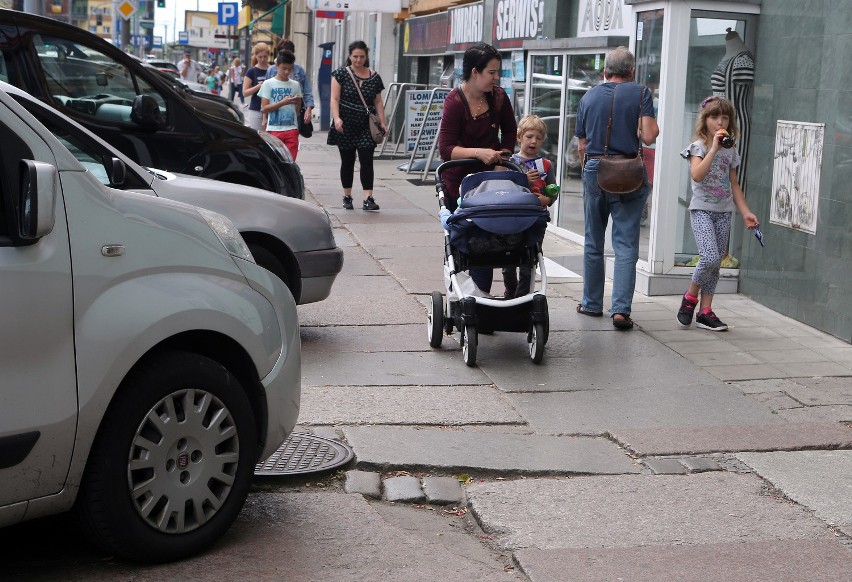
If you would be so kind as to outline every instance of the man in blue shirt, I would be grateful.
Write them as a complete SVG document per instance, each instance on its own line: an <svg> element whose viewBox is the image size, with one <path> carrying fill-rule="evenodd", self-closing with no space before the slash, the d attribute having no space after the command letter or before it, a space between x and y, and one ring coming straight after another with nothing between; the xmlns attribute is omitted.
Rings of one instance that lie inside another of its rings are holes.
<svg viewBox="0 0 852 582"><path fill-rule="evenodd" d="M577 306L577 312L588 316L602 316L605 274L604 240L608 219L612 217L612 243L615 254L611 313L614 327L623 330L631 329L634 321L630 318L636 273L635 268L638 256L641 213L649 190L647 178L638 190L624 194L613 194L602 191L597 183L597 168L606 146L607 155L634 157L641 147L639 135L641 129L641 143L652 145L660 132L654 114L652 94L646 87L634 83L635 57L626 47L619 47L607 53L605 61L605 82L588 91L580 101L576 121L576 135L579 140L579 155L584 164L583 169L585 234L584 241L584 285L582 302ZM607 129L611 116L612 125L607 144Z"/></svg>

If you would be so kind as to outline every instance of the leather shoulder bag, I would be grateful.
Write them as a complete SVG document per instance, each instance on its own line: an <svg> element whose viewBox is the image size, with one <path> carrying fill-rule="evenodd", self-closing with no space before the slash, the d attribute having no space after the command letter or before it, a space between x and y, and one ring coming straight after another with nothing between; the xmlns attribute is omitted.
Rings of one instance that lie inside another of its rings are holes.
<svg viewBox="0 0 852 582"><path fill-rule="evenodd" d="M381 124L381 120L377 114L371 112L368 106L355 77L350 67L347 67L347 71L352 79L361 100L368 114L368 125L370 132L372 138L376 144L381 144L384 140L385 136L385 132Z"/></svg>
<svg viewBox="0 0 852 582"><path fill-rule="evenodd" d="M641 88L639 100L639 120L637 132L639 137L638 153L634 156L614 156L608 154L608 145L611 132L615 93L619 83L613 89L610 114L608 122L604 152L600 159L597 171L597 184L604 192L623 195L636 191L644 184L645 172L642 154L641 132L642 102L644 96L645 88Z"/></svg>

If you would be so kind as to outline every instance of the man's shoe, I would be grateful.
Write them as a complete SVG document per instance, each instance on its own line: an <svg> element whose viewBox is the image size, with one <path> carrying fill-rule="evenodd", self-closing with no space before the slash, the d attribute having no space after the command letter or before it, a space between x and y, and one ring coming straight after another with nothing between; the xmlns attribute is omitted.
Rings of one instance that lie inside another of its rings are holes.
<svg viewBox="0 0 852 582"><path fill-rule="evenodd" d="M677 319L680 325L686 327L691 326L695 310L697 305L697 301L689 300L684 293L680 307L677 314Z"/></svg>
<svg viewBox="0 0 852 582"><path fill-rule="evenodd" d="M343 199L343 208L346 209L353 209L353 201L352 196L344 196Z"/></svg>
<svg viewBox="0 0 852 582"><path fill-rule="evenodd" d="M363 205L363 210L368 211L379 211L380 207L375 201L372 196L370 196L364 200Z"/></svg>
<svg viewBox="0 0 852 582"><path fill-rule="evenodd" d="M719 319L712 310L703 313L699 313L695 322L696 327L706 329L712 331L724 331L728 330L728 326Z"/></svg>

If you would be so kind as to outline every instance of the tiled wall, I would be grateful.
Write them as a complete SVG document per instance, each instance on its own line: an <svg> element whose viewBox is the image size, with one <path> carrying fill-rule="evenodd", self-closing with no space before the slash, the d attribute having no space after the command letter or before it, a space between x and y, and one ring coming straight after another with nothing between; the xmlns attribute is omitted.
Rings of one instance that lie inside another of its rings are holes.
<svg viewBox="0 0 852 582"><path fill-rule="evenodd" d="M743 249L744 259L740 277L740 291L770 308L852 343L852 0L773 0L763 1L758 32L750 156L747 180L747 197L749 205L761 221L766 244L762 249L751 236ZM826 123L816 236L769 223L769 214L776 121L781 120Z"/></svg>

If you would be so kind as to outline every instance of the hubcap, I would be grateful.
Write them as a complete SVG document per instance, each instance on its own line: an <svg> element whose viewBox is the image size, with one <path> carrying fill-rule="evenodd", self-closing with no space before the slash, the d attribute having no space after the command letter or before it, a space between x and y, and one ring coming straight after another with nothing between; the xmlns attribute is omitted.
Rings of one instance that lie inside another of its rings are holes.
<svg viewBox="0 0 852 582"><path fill-rule="evenodd" d="M218 398L202 390L189 389L172 393L152 407L138 427L129 451L127 476L129 489L134 508L147 524L161 532L178 534L194 530L212 518L226 500L232 488L239 462L239 440L236 426L230 412Z"/></svg>

